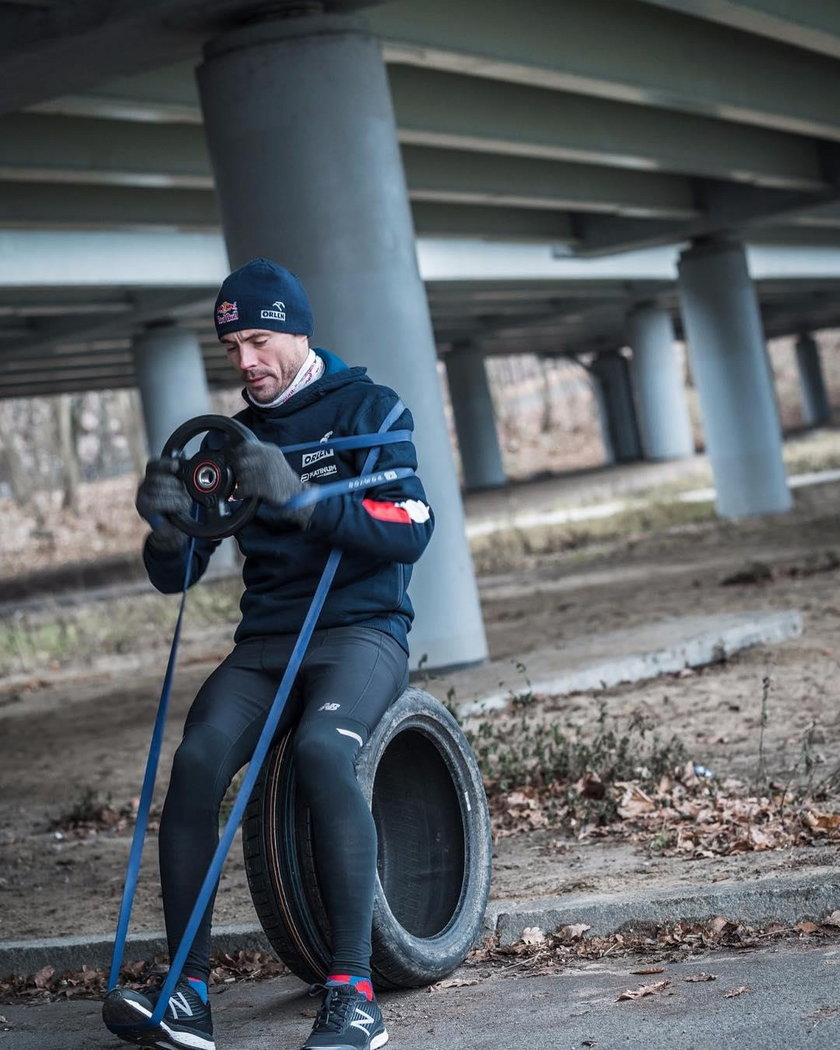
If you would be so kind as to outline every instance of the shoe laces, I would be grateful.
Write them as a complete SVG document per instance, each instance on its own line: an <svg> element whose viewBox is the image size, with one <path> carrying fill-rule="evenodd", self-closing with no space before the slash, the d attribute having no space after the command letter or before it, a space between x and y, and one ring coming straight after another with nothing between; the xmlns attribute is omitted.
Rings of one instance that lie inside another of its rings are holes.
<svg viewBox="0 0 840 1050"><path fill-rule="evenodd" d="M184 980L179 980L170 994L170 1000L176 995L180 993L189 997L188 1001L193 1000L200 1004L205 1005L196 991ZM139 991L154 1005L156 1005L160 997L162 991L165 977L147 985ZM169 1008L169 1003L167 1003L167 1011Z"/></svg>
<svg viewBox="0 0 840 1050"><path fill-rule="evenodd" d="M310 996L321 990L325 991L324 998L315 1020L315 1031L336 1033L342 1031L347 1025L349 1015L354 1011L359 999L360 994L351 986L332 986L314 985L310 987Z"/></svg>

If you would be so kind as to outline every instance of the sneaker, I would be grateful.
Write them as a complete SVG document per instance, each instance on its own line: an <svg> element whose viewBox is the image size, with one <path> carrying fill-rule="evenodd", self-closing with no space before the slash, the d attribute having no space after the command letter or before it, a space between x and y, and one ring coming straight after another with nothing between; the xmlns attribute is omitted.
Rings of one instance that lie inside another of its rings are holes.
<svg viewBox="0 0 840 1050"><path fill-rule="evenodd" d="M147 987L140 991L123 988L114 989L105 998L102 1011L104 1023L112 1033L124 1040L146 1047L162 1048L162 1050L215 1050L210 1005L204 1003L198 994L186 980L180 980L170 998L162 1019L156 1027L141 1027L137 1022L151 1017L160 995L160 986Z"/></svg>
<svg viewBox="0 0 840 1050"><path fill-rule="evenodd" d="M359 992L351 985L326 986L323 1002L318 1012L313 1029L302 1050L376 1050L388 1043L388 1036L376 998L369 1000L363 992Z"/></svg>

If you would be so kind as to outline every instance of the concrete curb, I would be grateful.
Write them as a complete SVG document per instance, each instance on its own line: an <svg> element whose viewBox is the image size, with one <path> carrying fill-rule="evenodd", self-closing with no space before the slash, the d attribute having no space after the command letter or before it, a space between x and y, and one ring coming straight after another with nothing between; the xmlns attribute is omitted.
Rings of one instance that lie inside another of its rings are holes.
<svg viewBox="0 0 840 1050"><path fill-rule="evenodd" d="M571 924L584 923L591 926L590 935L601 936L621 931L637 930L684 920L702 922L720 916L751 926L765 925L776 920L790 925L807 920L818 922L840 906L840 872L824 875L808 875L797 877L771 877L750 882L729 882L703 886L609 895L578 895L520 903L496 905L493 925L502 945L509 945L520 939L525 928L535 926L547 933Z"/></svg>
<svg viewBox="0 0 840 1050"><path fill-rule="evenodd" d="M10 975L27 976L48 965L53 966L57 973L80 969L85 965L99 969L110 968L114 941L112 936L92 935L85 937L71 937L0 942L0 978ZM273 951L261 927L255 923L214 927L212 937L212 952L234 952L240 950L255 950ZM128 935L124 957L126 962L151 959L168 951L164 932L151 932Z"/></svg>
<svg viewBox="0 0 840 1050"><path fill-rule="evenodd" d="M609 895L571 895L561 898L545 898L523 902L491 902L486 912L483 935L497 933L503 946L519 941L525 928L535 926L547 933L569 924L590 924L592 936L685 921L707 921L719 915L754 927L776 921L788 924L809 920L818 922L840 906L840 872L826 874L766 878L762 880ZM77 937L24 941L0 942L0 979L10 975L27 976L50 964L59 973L87 966L106 969L110 966L113 939L104 937ZM213 952L231 952L242 949L272 951L260 926L255 923L217 927L212 933ZM126 961L149 959L167 950L163 933L129 935L125 955Z"/></svg>

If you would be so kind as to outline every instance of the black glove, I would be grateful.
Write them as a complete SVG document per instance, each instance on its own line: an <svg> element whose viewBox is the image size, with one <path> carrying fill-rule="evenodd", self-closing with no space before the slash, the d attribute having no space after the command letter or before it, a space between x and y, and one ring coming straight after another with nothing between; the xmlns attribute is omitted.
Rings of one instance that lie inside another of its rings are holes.
<svg viewBox="0 0 840 1050"><path fill-rule="evenodd" d="M280 448L270 443L258 442L244 442L232 449L231 458L237 483L237 494L241 497L257 497L280 507L281 516L305 528L312 514L313 506L285 510L282 505L310 486L304 484L286 459Z"/></svg>
<svg viewBox="0 0 840 1050"><path fill-rule="evenodd" d="M135 505L139 515L152 525L152 532L149 538L149 545L161 552L174 552L185 544L187 536L167 520L164 515L179 513L190 514L192 502L183 484L176 476L179 464L178 460L172 458L148 460L145 476L138 487Z"/></svg>

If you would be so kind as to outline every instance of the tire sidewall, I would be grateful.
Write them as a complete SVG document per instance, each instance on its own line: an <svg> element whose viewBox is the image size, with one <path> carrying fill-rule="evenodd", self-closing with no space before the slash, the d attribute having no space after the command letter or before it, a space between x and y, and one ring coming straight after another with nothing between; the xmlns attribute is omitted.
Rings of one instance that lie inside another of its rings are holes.
<svg viewBox="0 0 840 1050"><path fill-rule="evenodd" d="M492 844L489 815L482 779L470 747L460 727L447 709L435 698L420 689L409 688L398 699L374 731L360 755L357 767L358 781L367 802L371 806L376 772L388 745L400 734L408 731L421 733L434 744L451 777L460 809L465 839L464 883L453 919L439 935L425 938L414 936L399 923L389 906L377 875L373 917L373 967L381 975L379 983L406 986L424 985L443 978L459 965L480 937L491 878Z"/></svg>

